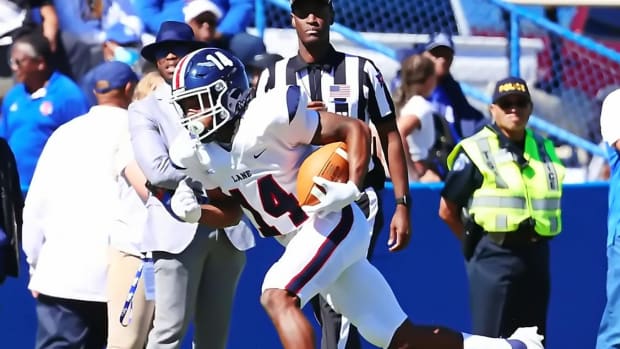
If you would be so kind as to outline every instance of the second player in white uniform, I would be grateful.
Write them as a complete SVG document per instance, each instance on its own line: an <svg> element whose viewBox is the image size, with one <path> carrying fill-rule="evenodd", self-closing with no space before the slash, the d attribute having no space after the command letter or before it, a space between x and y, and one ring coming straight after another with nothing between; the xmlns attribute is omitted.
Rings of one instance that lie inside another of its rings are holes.
<svg viewBox="0 0 620 349"><path fill-rule="evenodd" d="M212 193L219 191L237 201L263 236L273 236L286 247L279 260L271 266L263 282L261 301L277 330L285 348L314 348L315 344L311 326L300 309L312 297L321 292L335 310L348 317L368 341L382 348L425 347L441 349L512 348L526 349L543 348L534 329L520 329L512 341L469 335L434 326L416 326L409 321L384 278L365 258L370 240L368 221L354 202L359 196L369 159L370 134L367 126L360 121L327 113L306 110L308 99L294 86L274 90L250 102L242 64L235 58L221 50L209 48L195 51L184 58L176 68L173 80L173 98L182 110L182 122L192 136L183 135L170 147L171 159L194 179L201 181L211 198L224 198ZM350 180L347 184L318 180L327 193L318 205L300 208L296 195L296 179L300 164L313 149L312 144L324 144L341 140L348 144ZM178 216L198 220L201 213L193 192L181 188L175 194L178 204L175 210Z"/></svg>

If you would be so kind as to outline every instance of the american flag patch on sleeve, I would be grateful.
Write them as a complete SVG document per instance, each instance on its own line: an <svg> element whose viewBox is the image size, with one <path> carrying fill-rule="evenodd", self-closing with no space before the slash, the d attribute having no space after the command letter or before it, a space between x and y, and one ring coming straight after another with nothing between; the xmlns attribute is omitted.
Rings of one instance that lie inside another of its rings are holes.
<svg viewBox="0 0 620 349"><path fill-rule="evenodd" d="M341 84L337 84L335 85L331 85L329 88L329 98L346 98L350 97L351 93L351 87L348 85Z"/></svg>

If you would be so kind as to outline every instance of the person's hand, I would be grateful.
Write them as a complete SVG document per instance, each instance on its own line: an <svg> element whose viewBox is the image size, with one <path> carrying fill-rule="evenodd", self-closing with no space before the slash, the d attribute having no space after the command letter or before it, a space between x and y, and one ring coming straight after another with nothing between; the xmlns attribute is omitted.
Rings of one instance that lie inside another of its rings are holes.
<svg viewBox="0 0 620 349"><path fill-rule="evenodd" d="M325 104L321 101L310 101L307 106L307 109L309 109L317 111L327 111L327 108Z"/></svg>
<svg viewBox="0 0 620 349"><path fill-rule="evenodd" d="M335 212L341 210L355 201L360 197L361 193L356 184L350 181L343 183L330 181L321 177L314 176L313 179L314 183L321 187L324 190L325 194L318 197L319 203L311 206L307 205L302 206L302 209L309 214L317 214L320 216L324 216L331 212Z"/></svg>
<svg viewBox="0 0 620 349"><path fill-rule="evenodd" d="M392 218L390 226L390 233L388 242L388 246L390 253L404 249L409 243L411 235L411 231L409 211L406 206L399 204L396 206L396 210Z"/></svg>
<svg viewBox="0 0 620 349"><path fill-rule="evenodd" d="M170 200L170 206L174 214L183 221L190 223L198 223L202 214L202 209L194 191L185 181L181 181Z"/></svg>
<svg viewBox="0 0 620 349"><path fill-rule="evenodd" d="M37 299L39 295L39 292L32 290L31 289L31 294L34 299Z"/></svg>

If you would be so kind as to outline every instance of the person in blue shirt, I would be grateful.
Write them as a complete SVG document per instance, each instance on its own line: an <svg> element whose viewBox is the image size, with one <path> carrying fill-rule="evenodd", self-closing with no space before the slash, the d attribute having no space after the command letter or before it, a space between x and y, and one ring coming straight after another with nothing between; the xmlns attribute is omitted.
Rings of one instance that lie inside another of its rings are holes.
<svg viewBox="0 0 620 349"><path fill-rule="evenodd" d="M216 33L216 38L227 37L231 38L235 35L245 31L252 20L254 12L254 0L212 0L213 3L218 6L222 13L222 18L219 20ZM157 32L163 22L169 20L173 21L184 22L183 8L190 1L184 0L142 0L133 2L138 14L144 23L147 31L153 34Z"/></svg>
<svg viewBox="0 0 620 349"><path fill-rule="evenodd" d="M608 206L607 261L607 271L606 290L607 302L601 320L595 349L620 349L620 291L620 203L619 196L620 190L620 119L618 115L620 108L620 88L609 94L605 99L602 106L600 118L601 134L605 145L607 157L610 169Z"/></svg>
<svg viewBox="0 0 620 349"><path fill-rule="evenodd" d="M87 101L80 89L71 79L55 70L51 60L52 52L49 42L40 31L32 31L23 33L15 38L10 54L10 66L18 83L8 91L2 102L0 117L0 136L6 139L15 155L22 194L26 195L39 156L49 136L61 125L77 116L84 114L88 110Z"/></svg>

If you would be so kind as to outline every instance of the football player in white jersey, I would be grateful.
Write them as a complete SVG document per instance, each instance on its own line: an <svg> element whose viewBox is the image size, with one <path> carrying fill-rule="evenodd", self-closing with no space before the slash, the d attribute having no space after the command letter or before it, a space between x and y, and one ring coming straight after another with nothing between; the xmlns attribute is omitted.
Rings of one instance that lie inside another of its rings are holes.
<svg viewBox="0 0 620 349"><path fill-rule="evenodd" d="M238 203L263 236L274 236L285 248L281 257L268 271L262 285L261 303L273 322L284 348L299 349L316 348L312 327L301 311L306 302L318 293L322 294L335 310L347 316L369 342L382 348L485 349L540 349L542 337L536 334L536 328L521 328L508 340L471 335L454 331L443 327L414 325L403 311L386 281L377 269L367 261L366 255L370 239L368 221L354 202L358 198L368 164L370 151L370 135L368 127L360 121L330 113L307 110L308 100L296 86L277 89L253 101L242 63L226 52L215 48L206 48L189 53L176 67L173 79L173 99L179 106L182 124L188 129L190 135L183 135L170 147L171 159L207 189L212 205L221 205L223 213L237 214L233 202ZM314 145L321 145L341 140L347 144L350 176L348 183L337 183L315 177L315 182L326 190L318 205L300 207L296 195L296 179L299 167ZM192 191L179 188L175 194L178 204L175 209L177 215L194 220L200 219L201 209Z"/></svg>

